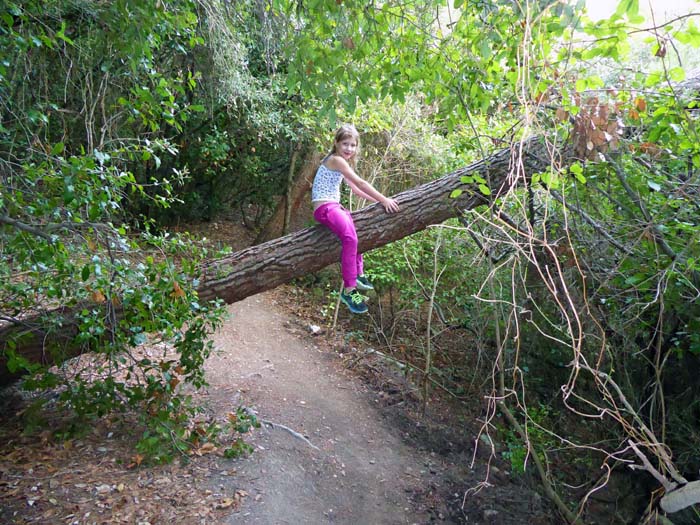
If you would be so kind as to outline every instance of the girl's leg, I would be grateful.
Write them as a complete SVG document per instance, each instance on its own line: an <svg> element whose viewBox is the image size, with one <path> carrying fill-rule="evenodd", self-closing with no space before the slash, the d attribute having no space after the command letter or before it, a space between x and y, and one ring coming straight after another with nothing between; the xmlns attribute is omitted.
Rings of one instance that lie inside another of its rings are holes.
<svg viewBox="0 0 700 525"><path fill-rule="evenodd" d="M356 285L356 280L358 273L358 269L361 269L362 263L361 255L357 253L357 248L358 240L351 214L339 204L333 203L329 203L318 208L314 213L314 217L318 222L327 226L340 239L342 248L341 255L341 271L345 288L354 288Z"/></svg>
<svg viewBox="0 0 700 525"><path fill-rule="evenodd" d="M356 261L356 265L357 271L356 275L361 276L359 275L364 275L363 262L363 258L362 254L358 253L357 256Z"/></svg>
<svg viewBox="0 0 700 525"><path fill-rule="evenodd" d="M353 232L355 237L355 246L354 251L356 255L355 258L355 266L356 268L355 277L364 274L363 265L363 255L357 252L357 237L356 232L352 218L351 212L348 210L343 208L343 210L346 214L348 219L352 225Z"/></svg>

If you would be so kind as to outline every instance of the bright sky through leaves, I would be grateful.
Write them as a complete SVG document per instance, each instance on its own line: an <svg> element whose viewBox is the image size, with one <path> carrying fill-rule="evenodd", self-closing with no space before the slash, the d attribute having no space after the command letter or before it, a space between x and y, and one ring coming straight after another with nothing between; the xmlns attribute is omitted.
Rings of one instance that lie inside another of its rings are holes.
<svg viewBox="0 0 700 525"><path fill-rule="evenodd" d="M639 0L640 13L649 20L652 10L657 23L664 21L675 16L683 15L692 12L700 13L700 2L696 0ZM609 17L616 9L618 2L611 0L586 0L586 5L590 16L593 20L597 20Z"/></svg>

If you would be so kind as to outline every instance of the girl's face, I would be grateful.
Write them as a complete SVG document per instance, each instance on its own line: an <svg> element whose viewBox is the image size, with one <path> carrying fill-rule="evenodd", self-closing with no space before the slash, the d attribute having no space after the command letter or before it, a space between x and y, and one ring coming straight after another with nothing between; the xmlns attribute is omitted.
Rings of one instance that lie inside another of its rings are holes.
<svg viewBox="0 0 700 525"><path fill-rule="evenodd" d="M337 142L335 149L337 154L341 156L347 161L353 158L357 151L357 139L350 137L346 137Z"/></svg>

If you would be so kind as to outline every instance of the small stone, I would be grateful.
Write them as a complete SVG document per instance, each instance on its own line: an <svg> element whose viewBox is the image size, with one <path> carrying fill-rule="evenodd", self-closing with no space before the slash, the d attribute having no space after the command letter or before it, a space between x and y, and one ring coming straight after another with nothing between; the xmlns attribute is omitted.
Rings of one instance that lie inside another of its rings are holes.
<svg viewBox="0 0 700 525"><path fill-rule="evenodd" d="M319 335L322 331L321 327L317 325L313 324L309 324L308 327L309 331L314 335Z"/></svg>
<svg viewBox="0 0 700 525"><path fill-rule="evenodd" d="M498 511L490 509L486 509L483 513L484 519L488 521L494 521L498 515Z"/></svg>

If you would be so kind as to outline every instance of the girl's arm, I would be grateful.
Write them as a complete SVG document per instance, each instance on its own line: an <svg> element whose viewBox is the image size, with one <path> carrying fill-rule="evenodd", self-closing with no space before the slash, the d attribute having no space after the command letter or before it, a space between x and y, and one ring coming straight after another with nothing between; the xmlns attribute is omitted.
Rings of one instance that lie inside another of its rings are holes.
<svg viewBox="0 0 700 525"><path fill-rule="evenodd" d="M334 155L326 162L328 168L334 170L339 171L343 174L344 178L353 191L361 197L375 202L379 202L384 206L386 211L390 213L399 211L398 203L394 199L386 197L372 186L371 184L357 175L344 158Z"/></svg>
<svg viewBox="0 0 700 525"><path fill-rule="evenodd" d="M360 197L367 200L371 202L378 202L378 200L367 194L361 190L346 178L347 179L345 179L348 184L353 192L354 193Z"/></svg>

